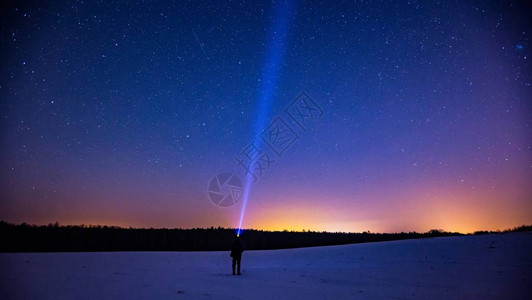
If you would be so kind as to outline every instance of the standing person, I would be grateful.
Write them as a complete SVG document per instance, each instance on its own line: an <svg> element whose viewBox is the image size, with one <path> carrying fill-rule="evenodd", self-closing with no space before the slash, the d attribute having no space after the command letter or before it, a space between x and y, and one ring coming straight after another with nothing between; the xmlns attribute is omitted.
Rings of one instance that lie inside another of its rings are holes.
<svg viewBox="0 0 532 300"><path fill-rule="evenodd" d="M237 269L238 275L241 275L240 269L241 267L241 260L242 254L244 250L243 246L240 240L239 236L238 235L233 243L232 242L231 248L231 252L230 256L232 257L232 271L234 276L235 274L235 265L237 265Z"/></svg>

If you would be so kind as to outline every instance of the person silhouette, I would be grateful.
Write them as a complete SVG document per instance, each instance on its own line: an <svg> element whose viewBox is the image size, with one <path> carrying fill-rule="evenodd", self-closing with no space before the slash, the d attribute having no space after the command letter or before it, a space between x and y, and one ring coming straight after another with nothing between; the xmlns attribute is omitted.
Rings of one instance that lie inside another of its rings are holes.
<svg viewBox="0 0 532 300"><path fill-rule="evenodd" d="M231 252L230 256L232 257L232 272L234 276L235 274L235 266L237 266L237 275L241 275L241 260L242 254L244 250L243 246L238 235L237 235L234 242L232 243L231 248Z"/></svg>

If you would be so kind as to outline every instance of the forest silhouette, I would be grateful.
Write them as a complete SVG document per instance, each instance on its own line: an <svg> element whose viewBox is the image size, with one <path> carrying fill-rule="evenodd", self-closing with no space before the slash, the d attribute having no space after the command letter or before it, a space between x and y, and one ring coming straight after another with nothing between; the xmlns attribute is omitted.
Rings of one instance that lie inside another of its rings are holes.
<svg viewBox="0 0 532 300"><path fill-rule="evenodd" d="M57 223L41 226L23 224L15 225L0 220L0 231L3 241L0 245L0 252L65 252L94 251L215 251L228 250L235 236L235 229L218 227L185 229L124 228L112 226L86 225L62 226ZM464 235L457 232L446 232L442 230L434 229L424 233L412 232L390 233L375 233L367 232L357 233L305 231L301 232L291 231L268 231L248 229L242 232L242 242L246 250L258 250L291 248L347 244L433 237ZM519 231L532 231L532 226L521 226L502 232ZM501 233L501 231L479 231L474 234Z"/></svg>

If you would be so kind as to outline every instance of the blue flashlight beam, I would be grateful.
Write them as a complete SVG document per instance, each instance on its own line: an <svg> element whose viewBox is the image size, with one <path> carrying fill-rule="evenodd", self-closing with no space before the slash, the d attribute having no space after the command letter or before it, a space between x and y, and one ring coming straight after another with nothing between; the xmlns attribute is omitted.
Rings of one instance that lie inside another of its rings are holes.
<svg viewBox="0 0 532 300"><path fill-rule="evenodd" d="M257 112L257 116L253 128L253 137L255 145L260 148L262 144L259 138L257 138L265 127L269 116L272 104L272 96L276 86L280 69L286 37L289 25L289 21L293 7L292 0L278 2L276 5L272 29L269 34L268 51L266 55L264 67L260 82L260 91ZM242 198L242 204L239 222L238 226L237 235L240 235L242 227L247 204L252 184L254 180L253 175L249 173L246 175Z"/></svg>

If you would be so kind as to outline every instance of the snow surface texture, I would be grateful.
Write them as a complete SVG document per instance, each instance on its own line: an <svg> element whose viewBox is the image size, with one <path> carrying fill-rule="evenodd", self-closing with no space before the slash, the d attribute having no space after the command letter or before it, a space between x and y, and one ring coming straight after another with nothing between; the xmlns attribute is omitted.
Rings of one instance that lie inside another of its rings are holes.
<svg viewBox="0 0 532 300"><path fill-rule="evenodd" d="M114 252L92 253L14 253L0 254L0 299L186 299L380 299L385 298L418 299L525 299L532 294L532 232L490 235L437 238L310 248L244 252L242 262L243 276L232 276L230 252Z"/></svg>

